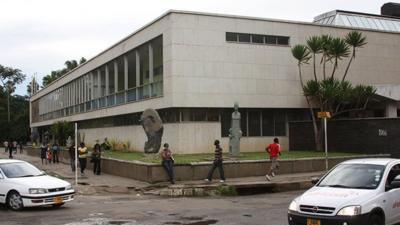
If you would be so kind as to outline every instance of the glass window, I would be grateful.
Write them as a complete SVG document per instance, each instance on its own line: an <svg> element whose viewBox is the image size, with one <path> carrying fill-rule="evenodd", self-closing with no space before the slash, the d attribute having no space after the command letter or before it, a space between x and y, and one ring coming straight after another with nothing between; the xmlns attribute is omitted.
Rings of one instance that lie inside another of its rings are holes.
<svg viewBox="0 0 400 225"><path fill-rule="evenodd" d="M153 81L155 82L160 81L164 78L162 78L163 72L163 51L162 36L160 36L152 41L153 57Z"/></svg>
<svg viewBox="0 0 400 225"><path fill-rule="evenodd" d="M219 110L217 109L208 109L207 114L207 121L219 121Z"/></svg>
<svg viewBox="0 0 400 225"><path fill-rule="evenodd" d="M273 111L269 109L263 109L262 112L262 136L274 136L274 124Z"/></svg>
<svg viewBox="0 0 400 225"><path fill-rule="evenodd" d="M277 41L279 45L289 45L289 37L278 36Z"/></svg>
<svg viewBox="0 0 400 225"><path fill-rule="evenodd" d="M239 109L239 111L241 115L241 123L242 135L244 136L248 136L247 129L247 110L245 109ZM231 109L231 113L233 112Z"/></svg>
<svg viewBox="0 0 400 225"><path fill-rule="evenodd" d="M105 66L101 66L103 67L100 67L100 97L105 96L106 94L106 79Z"/></svg>
<svg viewBox="0 0 400 225"><path fill-rule="evenodd" d="M140 46L139 48L140 66L140 85L147 84L149 83L149 48L147 44Z"/></svg>
<svg viewBox="0 0 400 225"><path fill-rule="evenodd" d="M228 137L229 135L229 131L231 124L231 116L232 110L225 109L221 111L221 136L224 137ZM242 129L243 131L243 128Z"/></svg>
<svg viewBox="0 0 400 225"><path fill-rule="evenodd" d="M275 131L275 136L285 136L286 134L286 115L285 111L281 110L276 110L274 113Z"/></svg>
<svg viewBox="0 0 400 225"><path fill-rule="evenodd" d="M250 43L250 34L238 34L238 38L239 42L246 43Z"/></svg>
<svg viewBox="0 0 400 225"><path fill-rule="evenodd" d="M351 25L355 27L359 27L358 23L356 21L353 16L347 16L347 18L348 18Z"/></svg>
<svg viewBox="0 0 400 225"><path fill-rule="evenodd" d="M179 122L179 109L173 108L169 108L171 109L166 109L158 110L158 112L161 118L163 123L174 123Z"/></svg>
<svg viewBox="0 0 400 225"><path fill-rule="evenodd" d="M237 33L226 32L226 41L237 42Z"/></svg>
<svg viewBox="0 0 400 225"><path fill-rule="evenodd" d="M249 110L248 113L248 118L249 132L249 136L261 136L261 121L260 111L258 110Z"/></svg>
<svg viewBox="0 0 400 225"><path fill-rule="evenodd" d="M253 34L252 36L251 34L252 39L252 43L264 43L264 36L262 35Z"/></svg>
<svg viewBox="0 0 400 225"><path fill-rule="evenodd" d="M98 76L98 72L96 69L95 72L94 70L92 74L93 78L92 76L93 82L93 99L95 99L99 97L99 89Z"/></svg>
<svg viewBox="0 0 400 225"><path fill-rule="evenodd" d="M193 119L193 121L206 121L207 115L207 111L206 109L202 109L198 108L200 109L192 109Z"/></svg>
<svg viewBox="0 0 400 225"><path fill-rule="evenodd" d="M276 36L272 36L269 35L265 36L265 43L268 44L275 44L273 45L277 44L277 38Z"/></svg>
<svg viewBox="0 0 400 225"><path fill-rule="evenodd" d="M137 86L136 83L136 52L137 51L133 50L129 52L128 52L127 56L128 68L128 89L133 88Z"/></svg>
<svg viewBox="0 0 400 225"><path fill-rule="evenodd" d="M109 88L108 86L109 93L107 94L111 94L115 93L115 76L114 61L111 61L107 66L109 78Z"/></svg>

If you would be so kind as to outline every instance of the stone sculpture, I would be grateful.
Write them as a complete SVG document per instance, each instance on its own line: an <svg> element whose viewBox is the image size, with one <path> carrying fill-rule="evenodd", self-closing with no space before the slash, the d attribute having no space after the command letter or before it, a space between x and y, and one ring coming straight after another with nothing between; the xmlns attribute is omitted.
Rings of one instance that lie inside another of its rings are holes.
<svg viewBox="0 0 400 225"><path fill-rule="evenodd" d="M234 111L232 114L231 128L229 130L229 152L231 156L238 156L240 152L240 138L242 137L241 124L241 116L239 110L238 112L239 104L235 101L234 107Z"/></svg>
<svg viewBox="0 0 400 225"><path fill-rule="evenodd" d="M158 153L160 149L161 145L162 138L163 132L163 128L162 121L159 115L156 110L152 109L146 109L143 113L140 118L140 122L146 134L148 139L145 143L144 150L145 153Z"/></svg>
<svg viewBox="0 0 400 225"><path fill-rule="evenodd" d="M66 141L66 145L67 149L73 146L74 144L72 139L71 136L68 136L68 139Z"/></svg>

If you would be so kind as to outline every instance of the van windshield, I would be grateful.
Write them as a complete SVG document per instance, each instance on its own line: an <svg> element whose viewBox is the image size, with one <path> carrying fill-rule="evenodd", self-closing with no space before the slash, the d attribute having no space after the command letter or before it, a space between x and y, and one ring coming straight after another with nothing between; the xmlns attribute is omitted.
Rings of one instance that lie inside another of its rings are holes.
<svg viewBox="0 0 400 225"><path fill-rule="evenodd" d="M386 167L382 165L362 164L340 164L333 170L324 178L321 180L317 186L322 187L347 188L364 189L375 189L379 186L385 168Z"/></svg>

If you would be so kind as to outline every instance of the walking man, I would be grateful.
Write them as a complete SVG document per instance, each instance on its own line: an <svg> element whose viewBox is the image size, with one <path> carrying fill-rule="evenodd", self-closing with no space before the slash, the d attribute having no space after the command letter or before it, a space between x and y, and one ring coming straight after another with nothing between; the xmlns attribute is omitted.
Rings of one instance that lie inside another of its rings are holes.
<svg viewBox="0 0 400 225"><path fill-rule="evenodd" d="M213 174L215 169L218 168L220 175L220 181L221 183L225 182L225 180L223 166L222 147L221 149L219 140L215 140L214 142L215 148L214 161L211 169L208 174L207 178L204 181L211 182Z"/></svg>
<svg viewBox="0 0 400 225"><path fill-rule="evenodd" d="M278 138L274 138L274 143L270 144L266 149L266 150L269 154L269 155L271 162L271 166L269 171L265 176L268 181L270 181L272 176L273 178L279 166L278 157L280 154L281 156L281 149Z"/></svg>
<svg viewBox="0 0 400 225"><path fill-rule="evenodd" d="M87 157L88 151L86 146L85 148L85 144L82 142L78 148L78 158L80 166L81 176L83 176L85 175L84 172L86 168L87 162Z"/></svg>

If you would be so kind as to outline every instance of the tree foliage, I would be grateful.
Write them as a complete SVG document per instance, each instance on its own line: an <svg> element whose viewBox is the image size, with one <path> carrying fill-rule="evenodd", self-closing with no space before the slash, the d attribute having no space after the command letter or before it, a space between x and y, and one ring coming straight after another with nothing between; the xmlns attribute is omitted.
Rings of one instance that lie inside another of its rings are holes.
<svg viewBox="0 0 400 225"><path fill-rule="evenodd" d="M50 130L52 135L54 136L57 141L59 145L65 145L67 140L68 136L71 136L72 137L74 133L73 124L67 121L60 121L56 122L52 125Z"/></svg>
<svg viewBox="0 0 400 225"><path fill-rule="evenodd" d="M313 121L315 140L317 149L321 149L321 128L317 126L315 116L312 109L316 107L321 111L329 111L333 117L341 115L348 112L365 110L368 104L375 94L376 90L373 86L357 84L355 86L346 80L349 70L351 64L355 58L357 48L360 48L367 44L366 38L361 32L355 31L350 31L344 38L340 37L333 37L329 35L313 36L308 39L305 45L300 44L296 45L292 48L292 55L297 61L299 77L304 96L305 96L310 110ZM303 81L302 66L306 63L312 58L313 64L313 80ZM345 70L340 80L337 77L337 70L341 61L350 57ZM316 63L320 56L320 64L322 67L322 71L317 70ZM329 77L327 74L327 65L331 65L332 69Z"/></svg>
<svg viewBox="0 0 400 225"><path fill-rule="evenodd" d="M45 87L49 85L51 83L65 74L69 72L77 67L81 64L85 63L87 60L83 57L79 60L79 65L77 61L78 60L69 60L64 63L65 67L59 70L51 71L51 73L43 77L42 83L43 87Z"/></svg>

